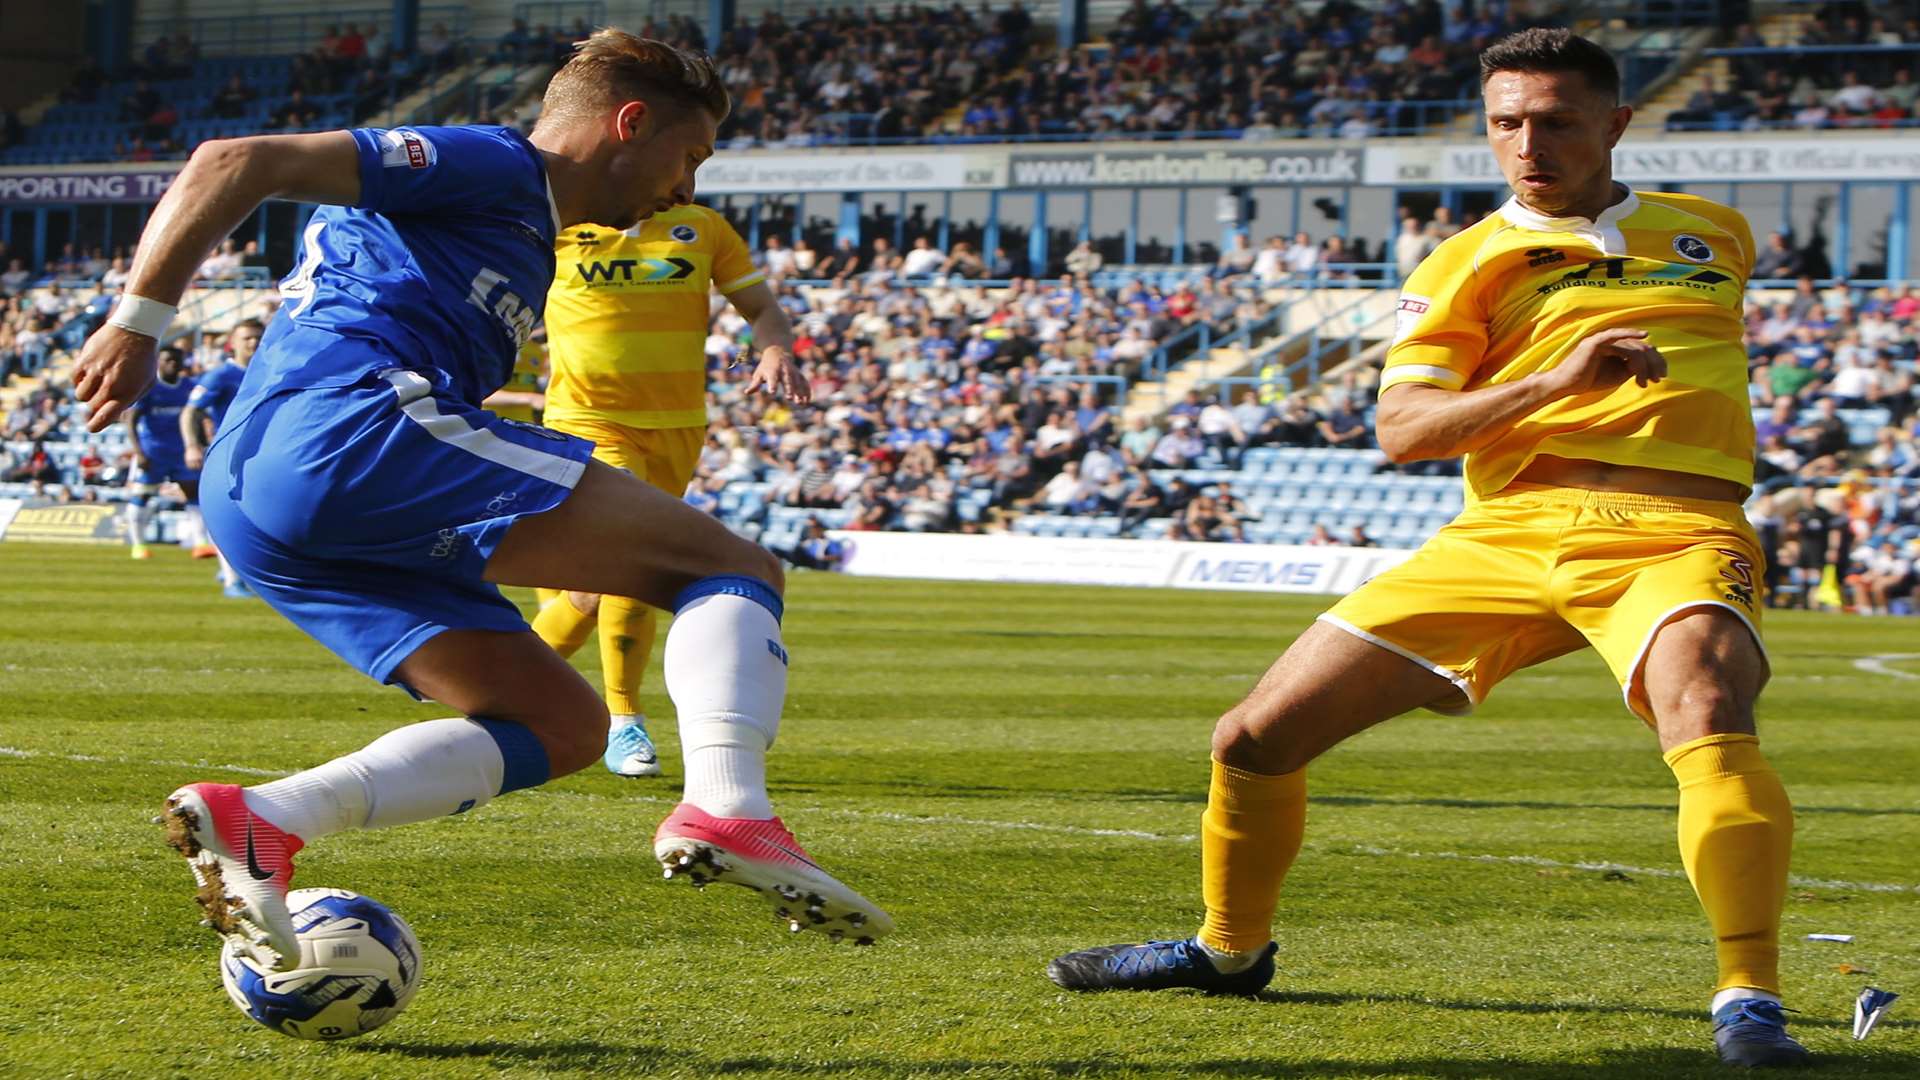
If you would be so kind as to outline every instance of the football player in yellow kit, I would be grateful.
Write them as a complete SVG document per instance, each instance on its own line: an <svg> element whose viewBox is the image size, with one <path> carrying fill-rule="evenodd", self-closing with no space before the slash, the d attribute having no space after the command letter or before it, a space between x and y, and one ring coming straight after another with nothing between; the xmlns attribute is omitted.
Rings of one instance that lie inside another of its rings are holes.
<svg viewBox="0 0 1920 1080"><path fill-rule="evenodd" d="M1680 856L1716 936L1719 975L1710 1007L1720 1056L1733 1065L1793 1064L1807 1054L1785 1031L1780 1002L1778 937L1793 829L1792 807L1757 743L1753 707L1769 671L1759 632L1761 551L1740 507L1751 486L1755 438L1748 405L1741 311L1754 253L1750 230L1739 213L1696 197L1633 191L1611 179L1611 152L1629 122L1613 60L1600 46L1563 30L1528 30L1499 41L1480 56L1488 139L1514 196L1491 216L1445 241L1406 281L1376 417L1380 444L1396 462L1465 456L1469 507L1404 564L1374 579L1318 618L1215 729L1209 803L1202 820L1204 924L1192 939L1094 948L1056 958L1047 973L1068 989L1196 989L1252 994L1274 976L1271 924L1283 878L1302 845L1308 763L1346 737L1414 708L1466 713L1510 672L1591 645L1606 661L1630 710L1651 726L1678 784Z"/></svg>
<svg viewBox="0 0 1920 1080"><path fill-rule="evenodd" d="M597 457L679 497L693 477L706 432L707 340L714 287L749 321L759 358L747 388L763 387L798 404L810 400L810 388L792 360L792 325L739 235L721 214L703 205L689 204L665 208L624 232L590 224L565 231L556 243L556 273L546 308L549 372L543 421L551 428L593 440ZM543 591L533 628L554 649L569 656L583 645L597 623L611 729L604 764L619 776L656 776L662 771L637 696L657 633L657 611L631 598Z"/></svg>

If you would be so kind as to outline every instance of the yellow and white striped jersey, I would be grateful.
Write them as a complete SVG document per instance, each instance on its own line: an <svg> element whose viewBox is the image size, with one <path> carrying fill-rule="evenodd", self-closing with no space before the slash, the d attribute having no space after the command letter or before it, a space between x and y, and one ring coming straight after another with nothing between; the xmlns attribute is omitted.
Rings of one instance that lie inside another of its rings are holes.
<svg viewBox="0 0 1920 1080"><path fill-rule="evenodd" d="M764 280L741 237L718 211L695 204L657 213L627 233L589 224L563 231L556 244L556 276L548 296L546 318L550 369L546 414L547 420L589 419L644 429L705 426L705 352L711 287L729 295Z"/></svg>
<svg viewBox="0 0 1920 1080"><path fill-rule="evenodd" d="M1560 363L1582 339L1609 328L1640 328L1669 361L1667 378L1642 389L1629 380L1620 386L1549 402L1466 459L1467 484L1474 498L1503 489L1537 454L1662 469L1752 483L1755 436L1749 407L1742 318L1745 286L1755 253L1750 228L1740 213L1702 198L1677 194L1633 192L1595 219L1544 217L1511 200L1485 219L1443 242L1409 277L1400 296L1396 334L1384 365L1381 390L1406 381L1460 391L1511 382Z"/></svg>

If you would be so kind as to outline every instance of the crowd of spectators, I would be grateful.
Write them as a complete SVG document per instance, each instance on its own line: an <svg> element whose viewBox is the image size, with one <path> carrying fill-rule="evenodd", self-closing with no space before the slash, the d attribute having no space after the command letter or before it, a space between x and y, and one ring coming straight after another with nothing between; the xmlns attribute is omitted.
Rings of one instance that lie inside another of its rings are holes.
<svg viewBox="0 0 1920 1080"><path fill-rule="evenodd" d="M1767 581L1775 601L1802 606L1849 606L1860 611L1912 610L1915 560L1920 542L1905 537L1920 521L1920 400L1916 398L1915 361L1920 358L1920 297L1911 286L1865 289L1842 282L1823 289L1804 276L1787 299L1749 305L1747 343L1750 359L1749 400L1766 414L1755 423L1760 453L1756 465L1757 496L1748 509L1771 556Z"/></svg>
<svg viewBox="0 0 1920 1080"><path fill-rule="evenodd" d="M856 139L978 138L1041 135L1133 137L1175 134L1268 138L1333 134L1356 137L1440 121L1446 114L1417 112L1405 103L1471 97L1474 53L1493 37L1531 23L1521 2L1442 5L1433 0L1369 10L1338 0L1309 11L1289 0L1227 0L1203 12L1169 0L1136 0L1104 42L1076 49L1055 48L1052 35L1017 1L998 11L951 6L811 10L801 16L768 9L756 20L742 19L720 42L716 58L736 105L720 132L723 146L802 146ZM344 24L330 28L314 49L297 57L285 87L254 87L237 75L205 105L209 116L235 118L265 100L268 130L298 129L316 123L327 111L315 102L350 94L357 116L464 52L442 24L422 33L417 50L396 52L373 25ZM184 35L155 42L132 73L142 79L121 104L129 135L121 156L147 158L178 153L175 130L183 111L151 85L190 72L197 49ZM563 29L517 19L488 54L497 62L558 64L590 30L583 20ZM639 26L640 34L704 49L706 33L690 16L675 15ZM66 99L94 102L110 77L90 60L75 75Z"/></svg>
<svg viewBox="0 0 1920 1080"><path fill-rule="evenodd" d="M49 494L61 499L98 500L99 494L81 489L123 478L98 452L84 452L60 461L54 449L78 433L70 389L57 380L46 380L25 393L14 393L12 402L0 411L0 483L27 484L31 492ZM35 288L35 276L27 271L21 259L8 256L5 246L0 244L0 264L8 267L0 276L0 391L22 378L42 376L76 338L58 333L76 318L100 310L98 288L71 290L49 281ZM96 323L82 323L81 332Z"/></svg>
<svg viewBox="0 0 1920 1080"><path fill-rule="evenodd" d="M1876 17L1865 14L1865 4L1828 5L1800 28L1793 43L1771 46L1751 24L1735 28L1723 45L1745 51L1730 56L1731 86L1704 75L1683 108L1667 115L1669 130L1888 128L1920 125L1920 17Z"/></svg>
<svg viewBox="0 0 1920 1080"><path fill-rule="evenodd" d="M1287 0L1228 0L1201 12L1170 0L1136 0L1103 43L1063 50L1017 1L1003 10L971 12L962 6L813 11L795 19L775 10L741 23L723 39L716 58L737 105L721 133L731 146L801 146L847 139L984 138L1055 135L1127 138L1172 135L1266 138L1326 135L1359 136L1438 123L1450 110L1424 112L1411 102L1451 102L1474 95L1475 53L1493 38L1534 22L1521 2L1443 5L1436 0L1366 10L1348 0L1334 0L1311 10ZM674 24L646 28L659 36L697 38L697 26Z"/></svg>
<svg viewBox="0 0 1920 1080"><path fill-rule="evenodd" d="M796 411L777 401L743 394L750 327L726 306L718 308L707 346L714 374L709 412L715 420L688 500L715 509L729 484L748 480L764 485L771 502L789 507L836 510L853 530L980 531L1027 510L1175 518L1175 535L1236 539L1242 504L1217 492L1191 493L1176 474L1216 456L1236 463L1246 448L1261 445L1367 445L1364 387L1337 387L1321 412L1304 393L1267 402L1254 394L1230 408L1189 395L1162 418L1123 419L1118 394L1156 350L1202 320L1222 331L1264 318L1271 310L1251 273L1216 278L1200 270L1165 286L1136 278L1105 287L1071 275L1051 280L1015 279L1007 289L981 289L956 278L929 285L878 241L869 252L855 251L853 273L836 275L824 258L799 273L834 284L804 291L775 283L796 325L796 356L813 390L815 407ZM775 275L792 266L794 249L771 239L760 260ZM922 241L920 270L952 260Z"/></svg>
<svg viewBox="0 0 1920 1080"><path fill-rule="evenodd" d="M1460 4L1445 12L1438 0L1366 9L1345 0L1333 0L1312 10L1285 0L1228 0L1202 13L1170 0L1136 0L1101 46L1039 54L995 88L994 104L978 106L963 118L962 135L1066 134L1132 138L1208 134L1250 138L1333 136L1360 138L1383 132L1412 130L1447 118L1452 108L1424 111L1413 102L1449 102L1474 96L1477 52L1503 33L1531 24L1522 4L1481 4L1476 15Z"/></svg>
<svg viewBox="0 0 1920 1080"><path fill-rule="evenodd" d="M716 57L723 79L734 98L734 111L720 130L723 146L806 146L854 135L890 138L921 136L947 112L976 97L991 80L1018 64L1034 44L1033 20L1018 3L1000 12L970 12L957 3L943 8L814 10L795 18L776 10L765 11L757 22L742 20L722 41Z"/></svg>
<svg viewBox="0 0 1920 1080"><path fill-rule="evenodd" d="M796 146L852 140L1025 137L1354 137L1419 130L1443 121L1477 90L1474 57L1491 39L1539 22L1523 0L1419 0L1366 7L1344 0L1309 7L1289 0L1224 0L1204 9L1169 0L1135 0L1100 41L1063 49L1018 1L998 11L961 5L765 12L741 21L720 40L716 58L736 105L720 132L723 146ZM1803 29L1798 46L1845 46L1847 53L1787 49L1732 58L1732 86L1704 77L1686 105L1666 117L1669 128L1895 126L1920 119L1913 47L1920 47L1920 18L1870 16L1860 5L1832 5ZM269 130L299 129L322 121L328 111L316 102L347 96L355 117L416 85L421 76L465 56L465 47L440 23L422 32L415 50L395 51L376 26L346 23L330 28L314 49L296 58L286 86L252 86L237 75L197 111L233 118L262 101ZM191 73L199 50L184 34L152 43L129 73L142 79L119 102L127 134L119 155L138 159L176 155L183 108L152 85ZM488 55L499 62L558 64L591 29L582 19L565 28L516 20ZM677 14L640 25L639 33L704 49L706 33L689 15ZM65 97L94 102L110 78L90 59L77 71ZM1752 25L1741 25L1722 43L1737 48L1765 47Z"/></svg>

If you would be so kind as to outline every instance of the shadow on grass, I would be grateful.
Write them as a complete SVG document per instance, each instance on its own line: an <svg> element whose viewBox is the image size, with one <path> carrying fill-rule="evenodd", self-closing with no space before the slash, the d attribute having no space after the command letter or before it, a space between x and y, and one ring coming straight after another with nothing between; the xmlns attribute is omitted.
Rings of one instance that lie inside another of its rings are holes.
<svg viewBox="0 0 1920 1080"><path fill-rule="evenodd" d="M549 1043L496 1041L439 1044L393 1041L353 1045L355 1052L433 1060L486 1060L547 1071L619 1069L639 1072L674 1066L706 1077L751 1073L799 1076L1040 1076L1085 1077L1162 1075L1283 1078L1362 1078L1397 1075L1466 1080L1645 1080L1649 1078L1726 1077L1710 1049L1651 1048L1603 1051L1592 1061L1532 1060L1511 1057L1426 1055L1364 1060L1270 1057L1198 1058L1165 1063L1120 1055L1048 1058L910 1060L897 1057L834 1057L800 1060L759 1055L716 1056L652 1045L629 1046L573 1040ZM1809 1072L1832 1077L1909 1078L1920 1074L1920 1054L1879 1054L1872 1056L1817 1055Z"/></svg>
<svg viewBox="0 0 1920 1080"><path fill-rule="evenodd" d="M1419 995L1380 993L1360 994L1317 991L1289 991L1267 990L1255 995L1258 1001L1276 1004L1330 1006L1384 1002L1447 1010L1528 1014L1555 1014L1574 1013L1654 1016L1700 1022L1704 1033L1707 1023L1703 1010L1659 1007L1619 1003L1591 1002L1580 1003L1488 1000L1451 1000ZM1821 1018L1797 1014L1791 1020L1792 1029L1827 1028L1851 1031L1851 1019ZM1886 1030L1910 1025L1897 1021L1882 1023L1881 1029Z"/></svg>

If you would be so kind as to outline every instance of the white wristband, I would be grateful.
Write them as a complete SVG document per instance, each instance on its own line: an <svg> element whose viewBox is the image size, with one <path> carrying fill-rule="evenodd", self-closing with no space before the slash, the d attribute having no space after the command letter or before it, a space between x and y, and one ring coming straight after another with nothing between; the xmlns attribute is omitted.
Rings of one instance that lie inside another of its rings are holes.
<svg viewBox="0 0 1920 1080"><path fill-rule="evenodd" d="M122 295L114 311L107 321L111 325L159 340L163 337L177 314L177 307L158 301L128 293Z"/></svg>

